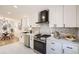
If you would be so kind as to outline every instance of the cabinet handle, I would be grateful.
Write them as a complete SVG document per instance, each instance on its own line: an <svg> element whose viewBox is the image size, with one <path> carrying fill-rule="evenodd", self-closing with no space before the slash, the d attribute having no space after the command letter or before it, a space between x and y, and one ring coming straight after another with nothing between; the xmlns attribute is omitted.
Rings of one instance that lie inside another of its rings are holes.
<svg viewBox="0 0 79 59"><path fill-rule="evenodd" d="M51 50L55 51L55 49L51 48Z"/></svg>
<svg viewBox="0 0 79 59"><path fill-rule="evenodd" d="M56 44L52 42L51 44Z"/></svg>
<svg viewBox="0 0 79 59"><path fill-rule="evenodd" d="M55 27L58 25L54 24L54 28Z"/></svg>
<svg viewBox="0 0 79 59"><path fill-rule="evenodd" d="M72 49L72 47L68 47L66 48Z"/></svg>
<svg viewBox="0 0 79 59"><path fill-rule="evenodd" d="M65 24L63 24L63 27L65 27Z"/></svg>
<svg viewBox="0 0 79 59"><path fill-rule="evenodd" d="M62 53L64 53L64 49L62 49Z"/></svg>

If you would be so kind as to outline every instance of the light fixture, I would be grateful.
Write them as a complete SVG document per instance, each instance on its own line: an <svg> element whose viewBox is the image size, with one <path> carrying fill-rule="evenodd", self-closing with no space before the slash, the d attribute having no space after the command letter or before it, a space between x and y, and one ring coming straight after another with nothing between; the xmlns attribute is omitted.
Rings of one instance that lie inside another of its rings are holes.
<svg viewBox="0 0 79 59"><path fill-rule="evenodd" d="M23 16L25 18L28 16Z"/></svg>
<svg viewBox="0 0 79 59"><path fill-rule="evenodd" d="M45 16L42 16L42 19L45 19Z"/></svg>
<svg viewBox="0 0 79 59"><path fill-rule="evenodd" d="M12 7L17 8L19 8L15 5Z"/></svg>
<svg viewBox="0 0 79 59"><path fill-rule="evenodd" d="M11 12L8 12L8 14L11 14Z"/></svg>

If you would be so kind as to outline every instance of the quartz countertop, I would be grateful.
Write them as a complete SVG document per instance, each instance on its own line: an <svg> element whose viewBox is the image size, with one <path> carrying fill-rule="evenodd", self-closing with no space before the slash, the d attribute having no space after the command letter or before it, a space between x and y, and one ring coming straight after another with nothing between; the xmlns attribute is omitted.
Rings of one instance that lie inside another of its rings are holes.
<svg viewBox="0 0 79 59"><path fill-rule="evenodd" d="M77 39L78 40L74 40L72 41L64 39L66 38L58 39L54 38L56 37L49 37L48 39L56 40L62 42L68 42L72 43L79 44L79 40Z"/></svg>

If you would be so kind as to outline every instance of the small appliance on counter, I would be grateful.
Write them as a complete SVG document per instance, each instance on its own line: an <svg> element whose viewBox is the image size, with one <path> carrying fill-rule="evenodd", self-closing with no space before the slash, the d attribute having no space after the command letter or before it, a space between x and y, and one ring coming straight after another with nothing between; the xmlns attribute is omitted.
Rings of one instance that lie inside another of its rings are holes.
<svg viewBox="0 0 79 59"><path fill-rule="evenodd" d="M54 38L60 39L60 33L58 31L54 31L56 32L53 32L53 37L56 37Z"/></svg>
<svg viewBox="0 0 79 59"><path fill-rule="evenodd" d="M67 40L72 41L77 40L76 36L72 34L67 34L63 37Z"/></svg>

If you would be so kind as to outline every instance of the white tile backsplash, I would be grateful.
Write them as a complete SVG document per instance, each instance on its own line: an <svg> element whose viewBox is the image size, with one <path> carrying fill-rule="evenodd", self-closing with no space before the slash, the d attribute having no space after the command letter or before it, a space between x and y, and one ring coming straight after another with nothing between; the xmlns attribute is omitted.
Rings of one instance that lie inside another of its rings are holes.
<svg viewBox="0 0 79 59"><path fill-rule="evenodd" d="M52 32L57 31L60 33L65 33L65 34L69 33L72 34L77 35L78 29L74 27L73 28L67 27L66 28L62 27L58 27L56 28L52 28Z"/></svg>
<svg viewBox="0 0 79 59"><path fill-rule="evenodd" d="M64 28L65 27L59 27L53 28L55 27L50 28L49 25L44 23L45 24L40 24L40 29L39 27L35 27L37 28L37 30L33 29L34 32L38 31L38 33L45 34L51 34L53 32L58 31L60 33L66 33L67 34L68 33L73 34L79 37L79 28L71 27L72 28L68 27Z"/></svg>
<svg viewBox="0 0 79 59"><path fill-rule="evenodd" d="M51 32L49 26L50 25L43 23L45 24L40 24L40 33L45 34L51 34Z"/></svg>

